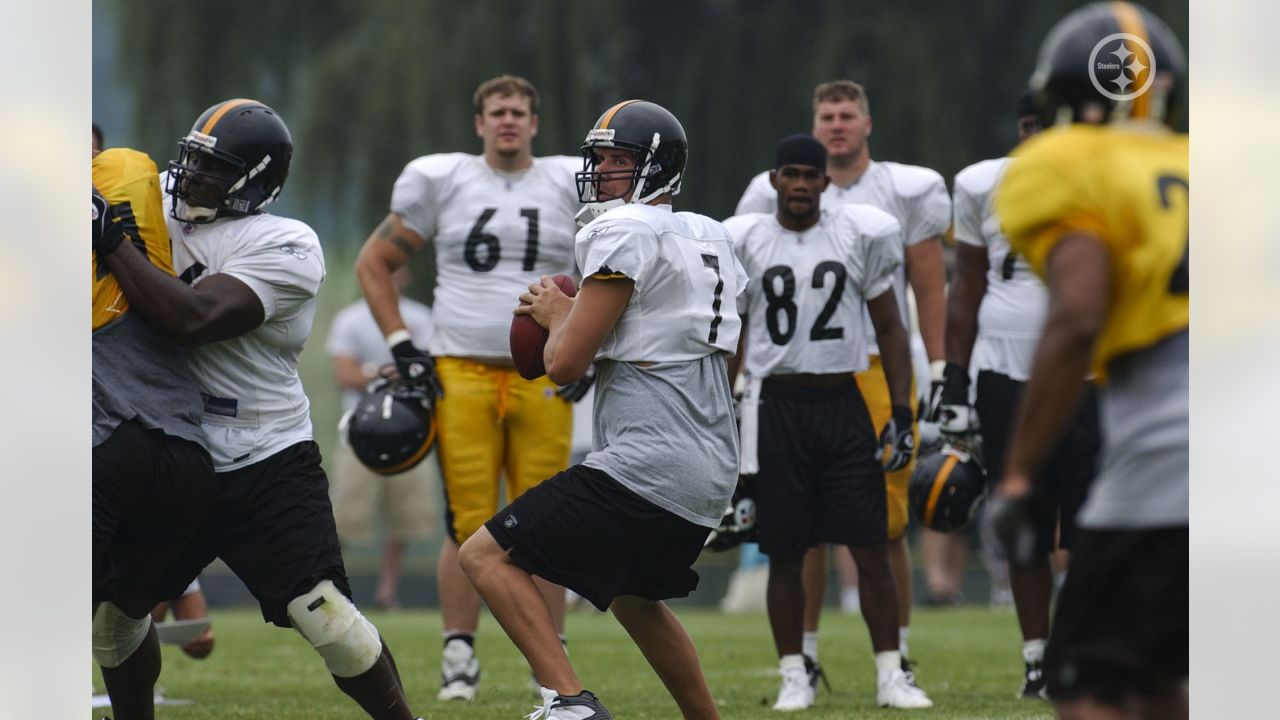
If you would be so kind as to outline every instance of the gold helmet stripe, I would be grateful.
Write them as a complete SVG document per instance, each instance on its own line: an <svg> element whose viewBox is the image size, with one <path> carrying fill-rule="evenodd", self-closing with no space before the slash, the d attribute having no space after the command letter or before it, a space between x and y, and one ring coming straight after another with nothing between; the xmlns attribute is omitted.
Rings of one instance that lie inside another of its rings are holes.
<svg viewBox="0 0 1280 720"><path fill-rule="evenodd" d="M923 520L926 527L932 525L941 493L950 475L959 461L958 457L948 454L934 479L926 504Z"/></svg>
<svg viewBox="0 0 1280 720"><path fill-rule="evenodd" d="M1116 20L1122 32L1138 37L1150 47L1150 40L1140 11L1133 5L1127 2L1114 2L1110 6L1113 16ZM1150 101L1149 92L1144 92L1133 100L1133 106L1130 116L1137 118L1150 118ZM1149 57L1148 61L1152 67L1148 68L1148 72L1155 72L1154 57Z"/></svg>
<svg viewBox="0 0 1280 720"><path fill-rule="evenodd" d="M603 116L598 126L598 129L607 129L611 121L620 109L628 105L640 101L633 99L631 100L623 101L610 108Z"/></svg>
<svg viewBox="0 0 1280 720"><path fill-rule="evenodd" d="M238 98L223 102L200 130L200 133L209 134L224 115L231 110L237 107L248 104L255 104L256 101Z"/></svg>

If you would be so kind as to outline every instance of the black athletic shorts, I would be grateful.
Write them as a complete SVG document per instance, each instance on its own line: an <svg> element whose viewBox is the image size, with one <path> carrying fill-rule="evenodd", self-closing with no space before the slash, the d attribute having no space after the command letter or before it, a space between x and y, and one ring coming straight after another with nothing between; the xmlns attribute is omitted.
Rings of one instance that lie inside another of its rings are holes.
<svg viewBox="0 0 1280 720"><path fill-rule="evenodd" d="M757 499L757 536L761 551L767 554L795 555L819 544L871 545L887 542L887 506L885 476L882 463L874 458L878 442L869 414L852 373L847 383L826 387L805 387L766 378L760 392L758 449L759 472L755 482Z"/></svg>
<svg viewBox="0 0 1280 720"><path fill-rule="evenodd" d="M531 488L485 523L487 530L520 568L572 590L604 612L618 595L631 595L654 601L687 596L697 587L699 576L692 568L711 529L686 520L642 498L600 470L576 464Z"/></svg>
<svg viewBox="0 0 1280 720"><path fill-rule="evenodd" d="M325 473L321 467L321 455L314 441L302 441L245 468L216 474L219 496L220 516L216 524L184 558L182 572L191 572L192 577L216 557L220 557L258 600L264 619L281 627L292 627L286 612L287 603L316 586L317 581L328 579L348 598L351 594L340 550Z"/></svg>
<svg viewBox="0 0 1280 720"><path fill-rule="evenodd" d="M1189 531L1186 527L1130 531L1078 529L1066 582L1061 591L1045 657L1045 675L1051 699L1059 701L1090 695L1105 703L1121 704L1128 695L1151 696L1172 692L1189 677Z"/></svg>
<svg viewBox="0 0 1280 720"><path fill-rule="evenodd" d="M1099 425L1096 390L1092 384L1086 383L1076 412L1059 443L1043 466L1032 499L1033 513L1040 532L1039 545L1044 555L1054 550L1055 528L1061 523L1057 547L1070 548L1075 528L1075 517L1083 504L1096 473L1100 443ZM982 453L991 483L998 482L1003 472L1003 464L1016 406L1025 383L996 372L983 370L979 372L975 406L981 427Z"/></svg>
<svg viewBox="0 0 1280 720"><path fill-rule="evenodd" d="M93 603L129 597L129 604L149 606L180 595L197 573L175 578L171 569L212 518L218 506L210 455L196 443L142 427L137 421L126 421L92 451L92 523ZM144 607L121 608L132 614Z"/></svg>

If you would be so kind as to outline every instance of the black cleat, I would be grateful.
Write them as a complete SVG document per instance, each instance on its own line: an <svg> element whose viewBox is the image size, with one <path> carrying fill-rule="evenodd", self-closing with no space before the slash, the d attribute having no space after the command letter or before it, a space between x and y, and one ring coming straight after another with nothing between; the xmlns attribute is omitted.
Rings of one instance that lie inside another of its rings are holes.
<svg viewBox="0 0 1280 720"><path fill-rule="evenodd" d="M831 692L831 687L822 666L816 661L805 655L803 655L806 672L808 676L810 686L816 691L820 681L828 692Z"/></svg>
<svg viewBox="0 0 1280 720"><path fill-rule="evenodd" d="M593 693L585 690L576 695L570 696L559 695L552 689L540 688L543 704L535 708L534 712L527 716L527 720L566 720L570 718L574 720L613 720L613 716L599 701ZM585 716L582 711L591 711Z"/></svg>
<svg viewBox="0 0 1280 720"><path fill-rule="evenodd" d="M1024 682L1018 697L1024 699L1039 699L1048 700L1047 687L1041 661L1034 661L1025 663L1025 671Z"/></svg>

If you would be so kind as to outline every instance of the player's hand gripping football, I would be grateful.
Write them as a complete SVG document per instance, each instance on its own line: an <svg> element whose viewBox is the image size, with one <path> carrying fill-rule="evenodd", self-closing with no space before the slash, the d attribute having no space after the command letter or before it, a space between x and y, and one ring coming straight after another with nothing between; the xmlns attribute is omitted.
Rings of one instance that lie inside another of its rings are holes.
<svg viewBox="0 0 1280 720"><path fill-rule="evenodd" d="M416 347L410 339L404 339L390 348L392 353L398 373L403 380L420 385L426 389L433 403L439 398L443 396L444 392L431 357Z"/></svg>
<svg viewBox="0 0 1280 720"><path fill-rule="evenodd" d="M930 406L927 418L938 425L939 429L945 438L949 440L961 439L978 431L978 419L976 413L969 403L969 393L970 377L967 369L954 363L946 363L941 378L935 377L931 387Z"/></svg>
<svg viewBox="0 0 1280 720"><path fill-rule="evenodd" d="M537 283L530 283L528 292L522 294L519 298L521 304L513 311L517 315L530 315L541 327L551 330L553 323L557 324L567 316L573 305L573 299L565 294L550 276L542 275Z"/></svg>
<svg viewBox="0 0 1280 720"><path fill-rule="evenodd" d="M906 466L913 457L915 450L915 439L913 434L911 410L907 406L896 405L892 406L892 415L880 433L876 459L881 461L886 472L893 472Z"/></svg>

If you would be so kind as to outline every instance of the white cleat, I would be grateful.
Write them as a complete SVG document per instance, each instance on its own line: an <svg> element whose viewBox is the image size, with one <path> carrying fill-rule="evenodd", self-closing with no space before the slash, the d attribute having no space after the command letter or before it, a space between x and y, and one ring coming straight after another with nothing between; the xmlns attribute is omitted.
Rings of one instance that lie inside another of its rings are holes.
<svg viewBox="0 0 1280 720"><path fill-rule="evenodd" d="M933 704L923 690L911 684L906 674L899 669L895 669L893 673L887 681L878 684L877 691L877 704L881 707L890 707L902 709L916 709L933 707Z"/></svg>
<svg viewBox="0 0 1280 720"><path fill-rule="evenodd" d="M445 646L442 658L442 680L441 687L436 698L441 701L456 700L472 701L476 696L480 667L473 648L461 639L452 639Z"/></svg>
<svg viewBox="0 0 1280 720"><path fill-rule="evenodd" d="M773 710L784 711L794 711L807 709L814 704L814 687L811 683L802 655L785 656L782 662L781 667L782 683L777 700L773 706Z"/></svg>

